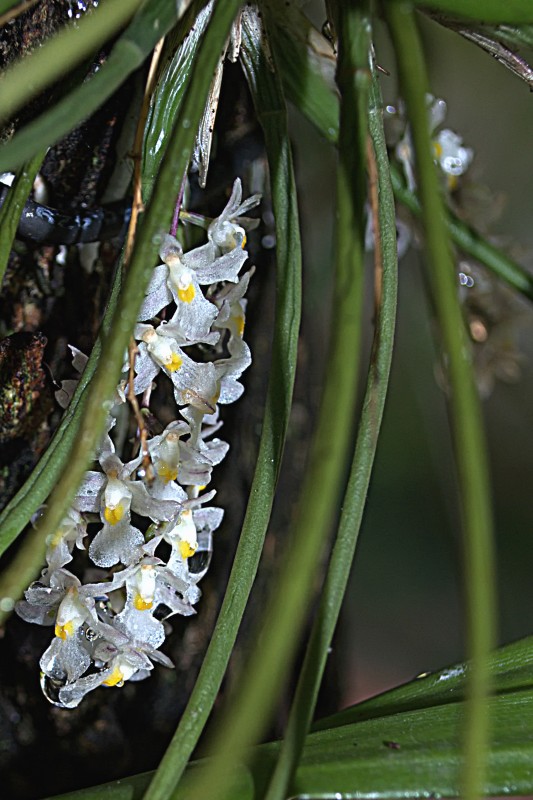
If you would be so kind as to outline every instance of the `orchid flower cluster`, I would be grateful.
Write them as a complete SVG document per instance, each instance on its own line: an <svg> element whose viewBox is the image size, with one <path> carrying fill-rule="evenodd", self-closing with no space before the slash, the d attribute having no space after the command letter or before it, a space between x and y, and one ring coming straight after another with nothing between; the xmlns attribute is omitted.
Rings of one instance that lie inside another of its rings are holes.
<svg viewBox="0 0 533 800"><path fill-rule="evenodd" d="M245 249L246 235L242 215L261 201L258 194L243 201L240 179L236 179L227 207L207 228L207 243L185 253L176 238L165 235L159 252L163 263L154 269L133 335L138 342L133 392L148 398L154 380L170 380L180 416L146 442L149 470L143 452L124 464L109 434L116 420L110 414L107 431L96 452L96 468L87 472L70 509L56 533L47 542L46 565L39 580L31 584L17 607L18 615L30 622L54 627L54 638L40 660L43 690L50 701L63 708L75 708L87 693L100 686L122 686L125 681L146 678L156 662L172 668L171 660L159 650L165 639L165 620L176 614L191 615L200 597L198 583L209 567L213 533L221 523L223 510L209 504L216 492L205 492L213 468L226 456L228 445L213 435L219 430L219 405L236 401L244 391L239 379L251 361L250 351L243 339L246 291L252 271L239 275L248 257ZM97 581L84 583L66 567L73 561L74 548L86 550L96 569L85 570ZM176 309L168 321L156 316L169 308ZM125 402L124 381L117 391L117 402ZM81 369L85 358L76 352L74 364ZM95 536L87 526L96 520L99 526ZM198 349L201 344L201 362L192 356Z"/></svg>
<svg viewBox="0 0 533 800"><path fill-rule="evenodd" d="M447 106L445 100L426 95L428 119L435 161L440 169L446 190L451 193L458 188L460 177L468 170L473 158L473 149L464 146L462 138L452 130L441 127L446 116ZM387 105L385 109L385 121L388 133L388 145L400 163L404 173L408 189L416 192L416 182L414 164L414 151L410 129L406 121L404 105L401 99L396 106ZM397 216L396 222L398 259L407 252L412 240L412 225ZM371 251L374 247L374 236L371 215L368 213L365 237L365 248Z"/></svg>

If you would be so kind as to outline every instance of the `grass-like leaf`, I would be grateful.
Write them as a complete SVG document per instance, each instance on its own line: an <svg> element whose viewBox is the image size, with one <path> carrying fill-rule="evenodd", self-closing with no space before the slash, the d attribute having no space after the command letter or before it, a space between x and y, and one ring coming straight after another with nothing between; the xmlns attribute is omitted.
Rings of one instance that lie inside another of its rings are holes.
<svg viewBox="0 0 533 800"><path fill-rule="evenodd" d="M326 140L336 143L338 139L339 113L339 102L325 75L330 57L327 53L318 58L317 54L328 47L324 43L320 48L314 41L318 34L308 32L307 41L300 35L302 30L309 30L309 23L302 12L292 6L287 10L276 0L270 0L276 13L276 23L272 28L272 37L276 45L284 87L288 98L309 120ZM461 250L481 263L502 280L529 299L533 301L533 275L502 251L490 243L480 234L448 210L446 214L446 221L452 241ZM420 217L420 203L416 195L407 189L398 169L391 163L391 175L396 198L414 214ZM326 68L322 65L326 59Z"/></svg>
<svg viewBox="0 0 533 800"><path fill-rule="evenodd" d="M475 386L467 336L458 298L454 267L449 238L446 228L444 206L438 181L428 125L426 97L429 91L424 57L413 13L393 1L387 5L387 18L394 46L402 91L412 132L428 261L428 277L445 355L450 392L451 422L459 481L459 492L463 523L464 575L465 586L468 652L472 662L469 677L468 711L465 722L464 793L467 800L477 797L484 782L484 761L488 738L488 722L487 701L490 685L488 658L495 639L496 609L494 582L494 549L488 463L480 403Z"/></svg>
<svg viewBox="0 0 533 800"><path fill-rule="evenodd" d="M3 280L7 266L10 252L15 238L18 225L25 203L32 189L35 178L44 158L45 152L40 146L36 153L16 177L10 190L0 209L0 287Z"/></svg>
<svg viewBox="0 0 533 800"><path fill-rule="evenodd" d="M0 121L9 118L34 97L71 69L96 51L98 47L111 38L128 22L140 5L143 0L123 0L119 3L106 1L74 24L67 26L37 49L18 61L6 71L2 77L2 90L0 94Z"/></svg>
<svg viewBox="0 0 533 800"><path fill-rule="evenodd" d="M289 146L284 107L277 83L262 72L263 79L253 87L256 97L259 120L263 128L269 165L273 208L277 238L276 307L270 376L257 463L239 544L219 617L196 683L181 721L146 796L146 800L162 800L170 796L181 777L215 702L235 641L256 573L273 503L290 413L296 368L298 336L301 311L301 252L295 182Z"/></svg>
<svg viewBox="0 0 533 800"><path fill-rule="evenodd" d="M247 746L258 739L272 715L275 703L293 660L313 590L316 572L329 537L330 528L336 512L353 429L358 366L358 345L360 334L363 273L365 174L367 124L369 31L365 22L349 15L351 37L347 38L339 72L339 81L345 99L338 173L338 226L332 339L324 383L325 390L300 500L300 509L283 563L262 619L258 625L257 643L239 683L238 692L229 700L225 715L220 719L212 747L215 754L213 764L205 778L191 789L191 797L226 797L225 766ZM287 145L280 137L279 107L283 104L281 89L275 78L275 51L272 64L266 54L270 50L259 41L252 25L244 17L242 52L243 63L267 143L274 141L281 152Z"/></svg>
<svg viewBox="0 0 533 800"><path fill-rule="evenodd" d="M370 190L375 202L379 194L379 211L376 229L378 240L376 247L376 326L361 417L350 475L342 505L340 524L304 659L279 756L267 796L268 800L285 797L297 764L313 714L328 654L350 574L367 495L387 393L393 349L397 296L397 270L396 217L383 124L382 107L377 76L374 74L368 124L373 150L370 160L376 171L370 168L371 178L377 184ZM349 26L342 26L348 32Z"/></svg>
<svg viewBox="0 0 533 800"><path fill-rule="evenodd" d="M58 141L102 105L143 62L153 49L158 39L167 34L177 18L176 5L165 0L152 0L143 6L123 34L119 37L106 61L96 73L22 129L0 150L0 171L14 170L46 144L50 146ZM151 182L155 179L152 173Z"/></svg>
<svg viewBox="0 0 533 800"><path fill-rule="evenodd" d="M399 7L408 10L415 5L446 13L456 17L483 22L503 24L501 23L533 23L533 6L529 0L478 0L417 0L413 3L402 0L392 0L392 3Z"/></svg>
<svg viewBox="0 0 533 800"><path fill-rule="evenodd" d="M110 329L104 340L98 365L90 384L84 413L77 429L75 441L63 456L66 467L52 492L44 515L34 530L29 531L8 572L4 572L0 580L0 609L8 609L35 575L44 560L46 538L57 529L82 478L101 433L122 367L124 356L142 298L156 259L160 232L169 226L181 178L189 162L194 142L194 138L216 60L227 35L239 0L228 0L217 6L193 68L190 85L183 106L183 118L187 120L187 125L183 125L180 117L175 123L173 136L162 163L151 201L141 222L132 255L112 319Z"/></svg>
<svg viewBox="0 0 533 800"><path fill-rule="evenodd" d="M166 43L161 60L162 67L151 102L144 136L142 160L143 182L142 190L144 202L150 197L159 168L171 134L173 121L179 113L184 97L187 83L184 79L190 72L202 38L210 18L210 8L205 7L205 0L196 0L190 6Z"/></svg>

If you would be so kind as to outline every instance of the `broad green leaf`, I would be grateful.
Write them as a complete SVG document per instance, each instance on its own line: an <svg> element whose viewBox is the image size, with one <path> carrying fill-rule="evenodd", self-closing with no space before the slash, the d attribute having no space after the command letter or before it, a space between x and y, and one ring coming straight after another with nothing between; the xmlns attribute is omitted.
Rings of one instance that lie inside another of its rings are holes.
<svg viewBox="0 0 533 800"><path fill-rule="evenodd" d="M13 64L2 76L2 91L0 95L0 120L7 119L53 82L96 51L96 49L118 32L131 18L143 0L122 0L118 3L107 0L74 24L67 26L37 49Z"/></svg>
<svg viewBox="0 0 533 800"><path fill-rule="evenodd" d="M125 31L114 45L108 58L96 73L15 134L13 138L0 149L0 171L14 170L45 144L50 147L98 109L144 61L160 38L168 33L177 18L176 5L165 0L152 0L143 6ZM154 174L149 176L153 183Z"/></svg>
<svg viewBox="0 0 533 800"><path fill-rule="evenodd" d="M331 728L309 735L291 789L291 796L333 799L338 793L344 798L383 800L402 800L406 798L455 797L460 793L461 735L466 707L461 701L412 711L401 711L377 718ZM530 795L533 791L533 689L517 687L514 691L492 698L489 702L491 734L486 776L481 793L486 796L509 795ZM255 800L263 795L279 749L279 742L257 746L248 771L238 767L231 800ZM146 774L61 796L61 800L139 800L150 776ZM192 774L201 771L206 761L190 764L183 786L172 795L173 800L187 800Z"/></svg>
<svg viewBox="0 0 533 800"><path fill-rule="evenodd" d="M467 664L459 663L434 673L423 673L412 681L318 721L313 727L314 730L321 730L329 727L357 722L362 720L456 702L465 698L466 692ZM533 637L528 637L498 649L490 655L488 664L493 692L499 694L528 689L533 690Z"/></svg>

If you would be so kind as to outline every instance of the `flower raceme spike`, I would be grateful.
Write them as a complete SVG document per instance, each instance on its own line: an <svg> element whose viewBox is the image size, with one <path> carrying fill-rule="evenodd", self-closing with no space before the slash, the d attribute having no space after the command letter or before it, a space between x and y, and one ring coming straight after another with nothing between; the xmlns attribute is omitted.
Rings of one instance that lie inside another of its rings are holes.
<svg viewBox="0 0 533 800"><path fill-rule="evenodd" d="M148 393L154 382L171 380L176 406L174 419L146 440L144 453L128 436L122 452L117 454L112 437L116 414L124 418L126 372L118 388L106 432L97 450L93 468L87 472L70 509L55 534L47 542L46 565L40 577L27 590L16 611L28 622L51 626L55 636L40 660L43 690L49 701L64 708L76 708L88 692L100 687L116 688L128 681L148 677L156 662L172 668L172 662L159 650L165 639L164 620L175 614L191 615L202 594L197 585L209 567L213 535L223 519L223 510L209 505L216 492L207 490L214 467L222 461L230 446L213 435L220 429L219 407L237 399L244 390L240 378L251 361L250 351L243 339L246 304L245 295L253 270L240 274L248 257L245 232L254 222L241 217L261 201L257 194L243 201L241 184L238 178L223 212L207 226L207 243L185 253L176 238L164 235L160 251L162 264L155 266L134 334L138 342L135 358L133 392L138 395ZM90 583L68 571L75 547L85 552ZM73 367L81 373L87 360L76 352ZM69 403L71 380L59 397L63 406ZM153 467L148 480L144 457L150 458ZM155 316L165 308L164 322ZM151 418L156 421L156 410L150 409Z"/></svg>

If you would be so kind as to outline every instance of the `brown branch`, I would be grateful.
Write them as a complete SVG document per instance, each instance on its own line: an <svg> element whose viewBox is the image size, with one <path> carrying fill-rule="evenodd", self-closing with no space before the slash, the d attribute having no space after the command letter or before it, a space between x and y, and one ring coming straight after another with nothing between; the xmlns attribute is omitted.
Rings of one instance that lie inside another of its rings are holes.
<svg viewBox="0 0 533 800"><path fill-rule="evenodd" d="M161 53L164 39L160 39L154 50L145 89L134 141L132 156L134 164L132 213L128 228L124 259L124 270L127 270L133 248L139 215L143 212L141 164L142 147L144 132L150 101L154 88L156 71ZM136 355L138 351L136 343L132 336L128 349L129 361L129 368L127 398L132 408L137 424L144 469L147 480L151 481L154 477L153 467L147 446L147 431L143 416L133 389L135 373L134 367Z"/></svg>

